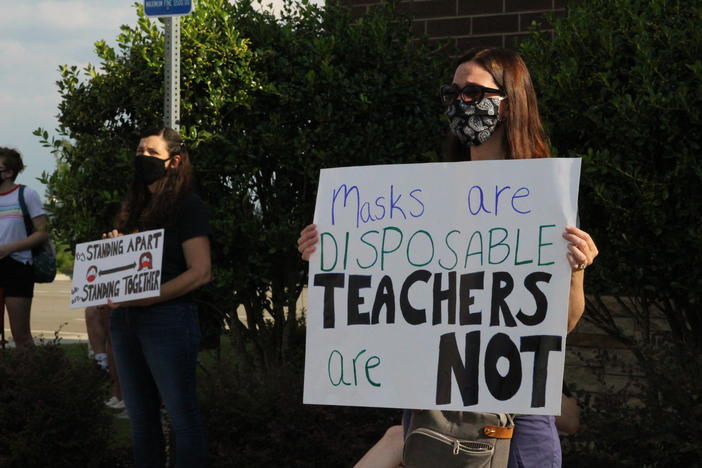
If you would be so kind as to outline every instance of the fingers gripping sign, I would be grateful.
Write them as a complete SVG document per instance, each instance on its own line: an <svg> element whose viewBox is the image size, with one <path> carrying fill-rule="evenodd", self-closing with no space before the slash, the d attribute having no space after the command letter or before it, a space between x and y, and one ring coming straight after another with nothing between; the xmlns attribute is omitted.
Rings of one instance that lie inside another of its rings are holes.
<svg viewBox="0 0 702 468"><path fill-rule="evenodd" d="M319 235L315 224L310 224L301 231L300 236L297 241L298 249L303 260L308 261L313 252L317 249L315 247L319 240Z"/></svg>
<svg viewBox="0 0 702 468"><path fill-rule="evenodd" d="M562 237L569 242L568 247L568 260L572 268L573 272L582 271L593 263L599 252L593 239L588 233L574 226L566 226L566 231Z"/></svg>

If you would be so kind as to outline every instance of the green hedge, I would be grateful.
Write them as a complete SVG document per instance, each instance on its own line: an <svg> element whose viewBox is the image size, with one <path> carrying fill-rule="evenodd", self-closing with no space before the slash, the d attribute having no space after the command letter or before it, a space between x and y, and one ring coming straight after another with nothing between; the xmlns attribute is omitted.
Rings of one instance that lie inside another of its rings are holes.
<svg viewBox="0 0 702 468"><path fill-rule="evenodd" d="M588 292L629 297L624 305L642 326L645 342L651 338L650 317L655 311L662 311L676 339L702 350L702 167L700 160L702 141L702 4L697 0L591 0L569 3L566 17L552 19L554 33L535 34L520 47L538 89L540 104L554 146L562 156L580 156L584 157L580 207L582 226L592 233L602 252L596 263L587 273ZM622 334L611 322L611 312L596 301L590 303L589 316L613 333Z"/></svg>
<svg viewBox="0 0 702 468"><path fill-rule="evenodd" d="M702 366L702 165L699 161L702 140L702 4L698 0L593 0L569 2L567 16L552 19L553 33L534 33L520 48L533 76L552 143L560 156L583 156L580 202L581 224L597 241L601 256L586 272L586 290L589 294L585 317L629 345L637 358L640 387L586 397L582 431L565 443L564 465L577 467L600 466L646 467L701 466ZM603 296L617 296L617 301L603 301ZM632 405L632 392L638 395L638 405Z"/></svg>
<svg viewBox="0 0 702 468"><path fill-rule="evenodd" d="M427 43L412 38L412 22L387 6L355 19L349 10L331 2L324 7L286 2L281 18L255 11L248 1L200 0L194 13L182 19L182 133L190 147L202 194L211 207L215 280L200 299L219 323L226 319L242 353L259 369L276 368L290 352L288 344L297 325L296 302L306 278L306 267L294 247L300 229L312 220L319 171L322 167L427 161L437 157L445 127L436 96L446 63L443 57L433 55ZM146 18L137 4L138 21L134 26L123 26L114 49L102 41L95 43L100 67L61 66L58 136L39 129L36 133L57 157L57 171L44 177L56 238L69 245L93 239L112 227L112 219L131 178L134 148L142 131L162 123L163 37L157 22ZM271 317L274 333L263 333L264 317ZM246 311L247 323L239 321L235 310L241 305Z"/></svg>
<svg viewBox="0 0 702 468"><path fill-rule="evenodd" d="M302 353L304 349L303 334L299 333L296 337L298 351L290 361L262 376L248 371L245 366L237 366L238 356L224 355L221 361L207 366L199 382L200 401L208 434L210 468L267 468L275 466L294 468L339 468L353 466L392 424L400 424L401 410L332 406L306 405L302 403L304 365Z"/></svg>
<svg viewBox="0 0 702 468"><path fill-rule="evenodd" d="M32 468L36 467L69 468L77 467L102 468L123 466L119 460L124 458L122 453L111 444L113 418L103 403L107 396L107 380L103 372L89 359L68 359L59 345L49 344L22 350L9 349L0 352L0 466L7 468Z"/></svg>

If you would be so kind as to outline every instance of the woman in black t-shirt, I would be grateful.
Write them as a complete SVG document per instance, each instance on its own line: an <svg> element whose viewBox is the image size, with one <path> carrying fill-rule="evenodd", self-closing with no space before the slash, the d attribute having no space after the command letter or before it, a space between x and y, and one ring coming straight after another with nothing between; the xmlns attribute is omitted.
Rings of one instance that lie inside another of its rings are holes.
<svg viewBox="0 0 702 468"><path fill-rule="evenodd" d="M135 178L117 217L117 228L102 237L113 237L127 233L165 228L160 296L113 304L110 325L113 347L125 403L132 425L134 457L137 467L163 466L165 458L160 416L161 398L165 404L175 437L176 467L203 467L206 463L205 437L196 397L196 361L200 338L197 309L189 296L192 292L210 281L211 269L209 216L202 200L192 192L192 171L188 152L178 133L167 128L147 133L140 141L135 156Z"/></svg>

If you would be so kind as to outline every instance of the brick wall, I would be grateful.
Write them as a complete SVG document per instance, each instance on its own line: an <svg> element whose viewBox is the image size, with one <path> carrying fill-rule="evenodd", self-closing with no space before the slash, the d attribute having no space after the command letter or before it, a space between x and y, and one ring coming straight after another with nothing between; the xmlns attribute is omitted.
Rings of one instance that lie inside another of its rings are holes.
<svg viewBox="0 0 702 468"><path fill-rule="evenodd" d="M405 0L400 2L399 8L408 13L415 19L414 24L417 35L428 35L431 39L446 40L461 51L477 45L512 47L522 38L526 36L532 22L536 21L542 29L549 27L544 17L544 13L555 12L558 16L565 13L565 0ZM376 0L341 0L343 4L348 6L356 16L366 12L369 7L380 2Z"/></svg>
<svg viewBox="0 0 702 468"><path fill-rule="evenodd" d="M585 393L600 393L618 391L623 391L632 397L635 402L642 386L645 382L644 374L635 356L633 349L615 338L606 334L588 320L588 311L586 307L584 316L573 331L568 335L566 347L565 380ZM623 312L615 299L611 297L604 297L603 302L612 313L612 319L617 326L638 340L642 340L641 329L630 315ZM653 310L651 314L649 326L651 335L667 340L670 333L670 328L662 312Z"/></svg>

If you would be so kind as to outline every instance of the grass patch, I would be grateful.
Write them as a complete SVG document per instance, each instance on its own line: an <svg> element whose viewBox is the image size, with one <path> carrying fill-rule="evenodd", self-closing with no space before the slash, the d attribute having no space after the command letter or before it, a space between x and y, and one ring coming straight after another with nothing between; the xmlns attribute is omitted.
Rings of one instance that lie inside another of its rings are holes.
<svg viewBox="0 0 702 468"><path fill-rule="evenodd" d="M216 365L220 360L224 359L230 361L235 359L235 355L230 337L226 335L222 335L220 338L220 345L218 349L209 349L201 351L198 355L198 359L200 370L205 369L209 369Z"/></svg>
<svg viewBox="0 0 702 468"><path fill-rule="evenodd" d="M66 356L73 360L89 360L88 351L89 347L87 343L72 343L68 344L60 344Z"/></svg>

